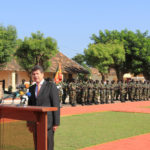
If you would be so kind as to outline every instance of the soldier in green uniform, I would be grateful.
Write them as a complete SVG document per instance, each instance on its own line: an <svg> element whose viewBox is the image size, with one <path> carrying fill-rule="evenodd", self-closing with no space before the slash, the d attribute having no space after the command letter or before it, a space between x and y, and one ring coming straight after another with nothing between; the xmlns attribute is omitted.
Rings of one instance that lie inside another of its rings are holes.
<svg viewBox="0 0 150 150"><path fill-rule="evenodd" d="M84 80L81 86L81 104L83 105L87 105L88 97L88 90L87 83L87 79L84 79Z"/></svg>
<svg viewBox="0 0 150 150"><path fill-rule="evenodd" d="M138 81L136 81L135 88L135 100L138 101L139 99L139 85Z"/></svg>
<svg viewBox="0 0 150 150"><path fill-rule="evenodd" d="M142 99L143 89L142 81L140 79L139 84L139 101L143 100Z"/></svg>
<svg viewBox="0 0 150 150"><path fill-rule="evenodd" d="M116 85L115 92L115 96L116 98L114 99L119 100L120 94L120 81L118 80Z"/></svg>
<svg viewBox="0 0 150 150"><path fill-rule="evenodd" d="M129 97L129 86L128 88L129 85L126 79L124 83L125 85L125 89L126 93L125 94L125 101L127 101Z"/></svg>
<svg viewBox="0 0 150 150"><path fill-rule="evenodd" d="M100 103L98 102L99 94L100 86L99 85L99 81L97 79L93 84L93 102L96 104Z"/></svg>
<svg viewBox="0 0 150 150"><path fill-rule="evenodd" d="M107 80L105 86L105 96L106 94L105 99L105 103L108 104L109 102L110 91L110 87L109 80Z"/></svg>
<svg viewBox="0 0 150 150"><path fill-rule="evenodd" d="M132 93L131 89L132 91L131 85L132 87L132 80L128 82L128 100L133 101L131 98L131 91Z"/></svg>
<svg viewBox="0 0 150 150"><path fill-rule="evenodd" d="M91 105L92 104L93 92L93 80L90 79L87 86L88 86L88 105Z"/></svg>
<svg viewBox="0 0 150 150"><path fill-rule="evenodd" d="M125 102L125 101L126 87L125 82L121 80L121 83L119 84L120 92L120 100L121 102Z"/></svg>
<svg viewBox="0 0 150 150"><path fill-rule="evenodd" d="M136 99L136 82L133 80L132 79L131 86L131 101L135 101Z"/></svg>
<svg viewBox="0 0 150 150"><path fill-rule="evenodd" d="M62 107L62 97L63 93L62 86L62 82L60 82L56 85L58 90L60 103L60 107Z"/></svg>
<svg viewBox="0 0 150 150"><path fill-rule="evenodd" d="M77 80L76 85L76 102L80 104L81 102L81 81L79 80Z"/></svg>
<svg viewBox="0 0 150 150"><path fill-rule="evenodd" d="M115 81L113 79L111 82L110 88L111 102L112 103L114 103L115 97L115 87L116 89Z"/></svg>
<svg viewBox="0 0 150 150"><path fill-rule="evenodd" d="M105 92L104 89L105 91L105 86L103 81L101 79L100 90L100 103L103 104L105 103Z"/></svg>
<svg viewBox="0 0 150 150"><path fill-rule="evenodd" d="M147 91L147 83L148 82L144 81L143 85L143 89L142 96L143 94L142 99L143 101L144 99L144 101L148 99L146 99Z"/></svg>
<svg viewBox="0 0 150 150"><path fill-rule="evenodd" d="M67 97L67 93L68 87L66 86L68 86L66 82L63 82L62 85L63 94L62 97L62 103L65 104L67 102L65 102Z"/></svg>
<svg viewBox="0 0 150 150"><path fill-rule="evenodd" d="M69 100L70 98L70 103L72 106L76 106L76 84L74 79L73 81L69 83L69 98L70 96Z"/></svg>

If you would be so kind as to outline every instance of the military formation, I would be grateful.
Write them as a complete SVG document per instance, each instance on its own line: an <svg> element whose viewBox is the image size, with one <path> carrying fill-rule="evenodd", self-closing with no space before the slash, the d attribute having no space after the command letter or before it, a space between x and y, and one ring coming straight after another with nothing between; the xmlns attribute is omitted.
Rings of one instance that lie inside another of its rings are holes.
<svg viewBox="0 0 150 150"><path fill-rule="evenodd" d="M124 102L129 101L144 101L149 100L150 94L150 82L148 81L143 81L145 82L140 81L136 81L132 80L128 82L126 81L119 81L117 82L113 80L114 81L108 81L108 80L105 82L97 80L94 81L90 79L88 81L87 79L83 81L81 80L73 80L70 82L62 82L57 86L59 90L60 103L62 104L66 104L66 100L69 96L69 102L72 106L76 106L77 104L81 104L82 106L86 105L99 104L104 104L113 103L116 101Z"/></svg>

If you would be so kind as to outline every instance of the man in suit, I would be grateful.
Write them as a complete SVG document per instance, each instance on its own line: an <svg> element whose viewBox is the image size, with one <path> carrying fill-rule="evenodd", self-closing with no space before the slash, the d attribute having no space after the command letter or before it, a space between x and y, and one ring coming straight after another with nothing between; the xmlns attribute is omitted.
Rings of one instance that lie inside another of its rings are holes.
<svg viewBox="0 0 150 150"><path fill-rule="evenodd" d="M28 101L28 105L33 106L41 106L52 107L56 107L59 109L56 111L52 112L48 112L48 146L48 150L53 150L54 148L54 133L59 125L60 123L60 111L59 100L59 96L57 88L55 84L51 82L45 81L44 78L44 72L42 67L37 65L32 69L32 80L37 84L32 85L29 89L29 91L31 94ZM32 127L29 126L29 130L32 131Z"/></svg>

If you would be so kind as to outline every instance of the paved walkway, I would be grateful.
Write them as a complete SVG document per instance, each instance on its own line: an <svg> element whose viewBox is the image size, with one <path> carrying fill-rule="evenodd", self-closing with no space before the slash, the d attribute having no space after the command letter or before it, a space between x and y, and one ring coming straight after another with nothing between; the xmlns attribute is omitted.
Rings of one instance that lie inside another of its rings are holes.
<svg viewBox="0 0 150 150"><path fill-rule="evenodd" d="M125 139L123 139L115 141L102 144L91 147L85 148L80 150L150 150L150 134L143 134L145 135L141 135L133 137L132 137Z"/></svg>
<svg viewBox="0 0 150 150"><path fill-rule="evenodd" d="M65 107L61 108L61 116L64 116L73 115L87 113L99 112L106 111L112 111L129 112L146 113L150 113L150 101L142 101L138 102L131 102L121 103L105 104L95 105L83 106L69 107ZM148 107L149 105L149 109Z"/></svg>

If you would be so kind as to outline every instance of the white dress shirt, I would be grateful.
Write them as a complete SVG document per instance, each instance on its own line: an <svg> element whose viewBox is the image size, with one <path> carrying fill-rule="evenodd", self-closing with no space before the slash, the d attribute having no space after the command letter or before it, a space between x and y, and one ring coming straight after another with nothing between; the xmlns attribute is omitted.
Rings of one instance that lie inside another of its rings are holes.
<svg viewBox="0 0 150 150"><path fill-rule="evenodd" d="M38 85L36 83L35 95L37 98L38 90ZM42 84L44 83L44 79L39 83L41 89Z"/></svg>

